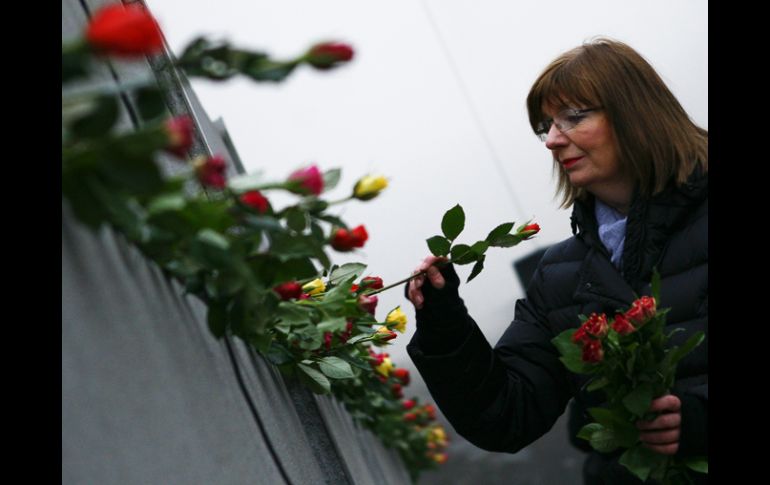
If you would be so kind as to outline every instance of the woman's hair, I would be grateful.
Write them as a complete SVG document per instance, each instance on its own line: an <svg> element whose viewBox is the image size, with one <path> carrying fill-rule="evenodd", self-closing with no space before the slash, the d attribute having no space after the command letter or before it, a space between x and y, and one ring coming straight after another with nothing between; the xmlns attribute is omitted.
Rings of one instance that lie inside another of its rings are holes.
<svg viewBox="0 0 770 485"><path fill-rule="evenodd" d="M567 107L601 107L615 135L616 147L622 170L629 174L637 184L641 195L650 196L663 190L669 182L684 183L697 164L705 174L708 170L708 132L694 124L680 104L650 64L632 48L621 42L606 38L597 38L559 56L544 71L534 83L527 98L529 119L533 130L544 120L543 106L548 105L559 109ZM586 191L571 185L564 171L556 168L559 175L556 195L562 194L561 207L570 207L575 200L586 197Z"/></svg>

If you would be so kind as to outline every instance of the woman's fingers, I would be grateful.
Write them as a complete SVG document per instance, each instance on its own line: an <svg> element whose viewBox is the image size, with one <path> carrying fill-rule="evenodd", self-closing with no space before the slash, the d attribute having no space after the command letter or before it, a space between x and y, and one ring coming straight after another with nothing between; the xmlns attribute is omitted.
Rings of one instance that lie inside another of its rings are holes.
<svg viewBox="0 0 770 485"><path fill-rule="evenodd" d="M415 274L424 272L427 274L418 276L410 280L407 293L409 299L417 309L421 309L424 303L424 298L421 289L425 282L426 277L433 287L440 289L444 287L446 283L443 276L435 265L436 263L447 261L446 257L427 256L413 272Z"/></svg>

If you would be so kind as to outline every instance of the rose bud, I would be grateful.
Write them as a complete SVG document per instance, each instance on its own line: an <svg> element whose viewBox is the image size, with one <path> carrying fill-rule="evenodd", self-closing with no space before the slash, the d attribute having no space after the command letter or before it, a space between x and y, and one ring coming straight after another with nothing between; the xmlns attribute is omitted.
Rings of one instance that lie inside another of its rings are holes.
<svg viewBox="0 0 770 485"><path fill-rule="evenodd" d="M402 408L405 410L410 410L415 407L416 403L414 400L410 399L402 402Z"/></svg>
<svg viewBox="0 0 770 485"><path fill-rule="evenodd" d="M592 313L582 326L587 333L597 338L603 338L607 334L608 330L608 324L607 319L605 314L597 315L596 313Z"/></svg>
<svg viewBox="0 0 770 485"><path fill-rule="evenodd" d="M333 337L331 332L327 331L323 333L324 346L325 346L327 350L331 350L332 339Z"/></svg>
<svg viewBox="0 0 770 485"><path fill-rule="evenodd" d="M417 419L417 415L414 413L411 412L409 413L404 414L404 418L403 416L404 421L411 422L415 421Z"/></svg>
<svg viewBox="0 0 770 485"><path fill-rule="evenodd" d="M641 307L644 318L648 319L656 315L656 303L654 298L649 296L643 296L634 303L637 304Z"/></svg>
<svg viewBox="0 0 770 485"><path fill-rule="evenodd" d="M344 332L339 335L339 339L343 344L347 342L347 341L351 336L353 327L353 323L352 322L348 320L346 324L346 328Z"/></svg>
<svg viewBox="0 0 770 485"><path fill-rule="evenodd" d="M287 189L294 193L305 195L309 194L316 195L320 195L323 190L324 184L323 177L316 165L294 171L288 178L289 182Z"/></svg>
<svg viewBox="0 0 770 485"><path fill-rule="evenodd" d="M591 339L586 332L585 327L581 326L574 332L571 339L573 343L583 345L587 341Z"/></svg>
<svg viewBox="0 0 770 485"><path fill-rule="evenodd" d="M150 13L142 7L135 5L124 6L121 2L105 6L96 11L89 22L85 34L85 38L89 45L96 51L103 54L125 57L136 57L155 53L161 50L163 46L163 39L157 23Z"/></svg>
<svg viewBox="0 0 770 485"><path fill-rule="evenodd" d="M397 337L396 333L390 330L385 326L379 326L375 335L376 339L376 342L387 342Z"/></svg>
<svg viewBox="0 0 770 485"><path fill-rule="evenodd" d="M408 385L410 382L410 375L408 369L402 368L397 368L392 372L393 376L397 378L404 385Z"/></svg>
<svg viewBox="0 0 770 485"><path fill-rule="evenodd" d="M350 291L353 293L357 292L359 288L359 286L355 284L351 285Z"/></svg>
<svg viewBox="0 0 770 485"><path fill-rule="evenodd" d="M518 231L518 235L522 237L522 240L527 240L529 239L540 231L540 228L538 224L534 223L535 224L529 224L519 228Z"/></svg>
<svg viewBox="0 0 770 485"><path fill-rule="evenodd" d="M592 340L585 343L583 347L582 360L587 363L596 363L600 362L603 358L603 351L601 341L597 340Z"/></svg>
<svg viewBox="0 0 770 485"><path fill-rule="evenodd" d="M397 307L389 313L386 318L386 324L388 328L392 328L402 333L406 331L407 318L406 314L399 307Z"/></svg>
<svg viewBox="0 0 770 485"><path fill-rule="evenodd" d="M645 321L644 311L640 305L634 304L624 315L635 327L639 327L643 325Z"/></svg>
<svg viewBox="0 0 770 485"><path fill-rule="evenodd" d="M442 453L435 453L432 458L436 463L441 464L445 463L447 461L448 457L446 453L440 452Z"/></svg>
<svg viewBox="0 0 770 485"><path fill-rule="evenodd" d="M376 353L370 350L369 351L370 356L373 360L370 361L370 365L374 368L375 368L382 364L384 360L385 356L384 354L380 353Z"/></svg>
<svg viewBox="0 0 770 485"><path fill-rule="evenodd" d="M307 293L303 293L299 296L298 300L305 300L310 299L310 295Z"/></svg>
<svg viewBox="0 0 770 485"><path fill-rule="evenodd" d="M618 313L615 317L612 327L618 334L623 335L628 335L636 330L629 320L622 314Z"/></svg>
<svg viewBox="0 0 770 485"><path fill-rule="evenodd" d="M330 243L333 248L338 251L343 252L351 251L355 248L363 247L368 237L368 233L363 225L360 225L350 231L341 228L336 231L332 237Z"/></svg>
<svg viewBox="0 0 770 485"><path fill-rule="evenodd" d="M391 389L392 393L395 398L399 399L403 398L402 385L397 383L394 383L391 387Z"/></svg>
<svg viewBox="0 0 770 485"><path fill-rule="evenodd" d="M360 200L370 200L376 197L381 191L387 187L388 183L387 179L382 176L365 176L358 180L354 187L353 194L354 197Z"/></svg>
<svg viewBox="0 0 770 485"><path fill-rule="evenodd" d="M193 143L193 121L188 115L181 115L167 120L164 127L168 136L169 141L164 150L180 158L185 158Z"/></svg>
<svg viewBox="0 0 770 485"><path fill-rule="evenodd" d="M241 203L257 211L258 213L263 214L268 211L269 205L269 201L258 191L254 190L245 193L241 195L239 199Z"/></svg>
<svg viewBox="0 0 770 485"><path fill-rule="evenodd" d="M427 414L429 419L431 420L435 420L436 416L436 412L435 407L429 404L426 404L423 408L423 409Z"/></svg>
<svg viewBox="0 0 770 485"><path fill-rule="evenodd" d="M298 282L294 281L290 282L287 282L274 287L272 290L279 294L282 300L289 300L293 298L299 298L302 293L302 286Z"/></svg>
<svg viewBox="0 0 770 485"><path fill-rule="evenodd" d="M226 179L225 175L226 169L226 163L224 158L218 155L211 157L202 155L197 157L192 163L199 181L203 186L217 188L221 189L225 187L226 183Z"/></svg>
<svg viewBox="0 0 770 485"><path fill-rule="evenodd" d="M328 42L315 44L305 55L304 60L316 69L325 70L332 68L341 63L349 61L353 58L354 52L352 48L347 44Z"/></svg>
<svg viewBox="0 0 770 485"><path fill-rule="evenodd" d="M366 277L361 280L361 286L368 289L379 289L383 288L383 282L381 278L376 276L374 277Z"/></svg>
<svg viewBox="0 0 770 485"><path fill-rule="evenodd" d="M378 297L374 296L360 295L357 300L360 308L374 316L375 311L378 301Z"/></svg>
<svg viewBox="0 0 770 485"><path fill-rule="evenodd" d="M445 446L447 442L447 439L445 431L442 426L436 425L429 430L428 439L433 442L437 443L442 446Z"/></svg>
<svg viewBox="0 0 770 485"><path fill-rule="evenodd" d="M310 295L314 295L325 292L326 287L324 283L319 277L314 280L309 282L302 286L302 290Z"/></svg>
<svg viewBox="0 0 770 485"><path fill-rule="evenodd" d="M375 367L375 371L384 377L388 377L391 371L394 367L392 361L386 356L384 356L381 364Z"/></svg>

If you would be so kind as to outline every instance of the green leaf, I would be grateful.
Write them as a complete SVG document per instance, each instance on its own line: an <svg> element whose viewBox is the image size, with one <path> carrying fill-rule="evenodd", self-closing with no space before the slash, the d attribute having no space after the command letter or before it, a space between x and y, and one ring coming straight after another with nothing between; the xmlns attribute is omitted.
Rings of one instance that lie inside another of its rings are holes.
<svg viewBox="0 0 770 485"><path fill-rule="evenodd" d="M319 362L319 368L327 377L335 379L348 379L356 376L353 372L349 363L337 357L330 356L322 358Z"/></svg>
<svg viewBox="0 0 770 485"><path fill-rule="evenodd" d="M470 249L472 252L478 256L482 256L485 253L489 246L488 242L484 241L478 241L472 245Z"/></svg>
<svg viewBox="0 0 770 485"><path fill-rule="evenodd" d="M242 219L246 226L271 232L286 232L286 229L282 226L278 220L270 216L254 215L249 214L243 215L243 219Z"/></svg>
<svg viewBox="0 0 770 485"><path fill-rule="evenodd" d="M515 223L514 222L510 222L501 224L491 231L490 232L485 240L493 246L496 241L501 237L509 234L513 227Z"/></svg>
<svg viewBox="0 0 770 485"><path fill-rule="evenodd" d="M704 333L700 331L692 335L685 343L682 347L669 350L669 352L673 352L673 355L671 359L671 364L675 365L683 358L692 351L696 347L702 343L705 337Z"/></svg>
<svg viewBox="0 0 770 485"><path fill-rule="evenodd" d="M475 264L472 270L470 275L466 281L466 284L472 280L482 272L484 265L485 255L481 255Z"/></svg>
<svg viewBox="0 0 770 485"><path fill-rule="evenodd" d="M341 169L331 169L323 172L323 183L324 191L328 191L336 187L340 180L341 176Z"/></svg>
<svg viewBox="0 0 770 485"><path fill-rule="evenodd" d="M438 235L425 240L428 245L429 249L434 256L445 256L449 253L451 242L442 236Z"/></svg>
<svg viewBox="0 0 770 485"><path fill-rule="evenodd" d="M141 119L146 121L155 119L165 114L166 112L166 106L164 98L160 89L156 86L147 86L139 88L136 92L136 103Z"/></svg>
<svg viewBox="0 0 770 485"><path fill-rule="evenodd" d="M283 365L294 361L294 358L290 351L284 346L274 340L272 340L270 346L265 353L266 358L275 365Z"/></svg>
<svg viewBox="0 0 770 485"><path fill-rule="evenodd" d="M603 408L589 408L588 412L596 421L605 427L613 430L615 440L623 447L629 447L638 441L639 431L634 425L624 419L612 410Z"/></svg>
<svg viewBox="0 0 770 485"><path fill-rule="evenodd" d="M463 244L456 244L450 249L451 258L454 264L462 265L471 263L477 260L476 254L472 252L470 246Z"/></svg>
<svg viewBox="0 0 770 485"><path fill-rule="evenodd" d="M492 242L490 242L490 246L497 247L505 248L512 247L518 244L523 239L519 236L511 234L506 235L500 236Z"/></svg>
<svg viewBox="0 0 770 485"><path fill-rule="evenodd" d="M275 270L272 282L280 283L296 279L297 280L306 279L317 275L317 271L311 260L307 257L303 258L292 258L281 262L277 261L273 258L270 258L271 269Z"/></svg>
<svg viewBox="0 0 770 485"><path fill-rule="evenodd" d="M149 215L153 215L168 211L179 211L184 209L186 203L184 195L180 193L170 193L168 194L162 194L152 199L147 206L147 211Z"/></svg>
<svg viewBox="0 0 770 485"><path fill-rule="evenodd" d="M285 215L288 227L297 232L301 232L305 229L307 221L307 217L305 212L299 209L295 208L291 208L287 210L286 215Z"/></svg>
<svg viewBox="0 0 770 485"><path fill-rule="evenodd" d="M348 229L347 224L339 217L327 214L315 214L311 217L333 224L333 225L344 229Z"/></svg>
<svg viewBox="0 0 770 485"><path fill-rule="evenodd" d="M304 364L298 364L297 367L300 371L300 375L305 376L305 382L307 382L311 390L319 394L328 394L331 388L331 384L325 375L318 371Z"/></svg>
<svg viewBox="0 0 770 485"><path fill-rule="evenodd" d="M697 457L684 458L684 462L685 466L697 472L701 473L708 474L708 460L704 457L701 456Z"/></svg>
<svg viewBox="0 0 770 485"><path fill-rule="evenodd" d="M581 428L575 437L582 439L590 441L593 434L598 431L599 431L605 428L599 423L589 423Z"/></svg>
<svg viewBox="0 0 770 485"><path fill-rule="evenodd" d="M95 138L103 136L109 133L117 121L119 116L119 105L117 99L111 95L103 95L95 99L93 103L92 108L88 113L74 121L71 128L73 135L77 138Z"/></svg>
<svg viewBox="0 0 770 485"><path fill-rule="evenodd" d="M660 459L665 460L665 456L656 453L641 445L635 445L624 452L619 459L619 463L625 467L642 481L646 481L649 476L652 469L658 466Z"/></svg>
<svg viewBox="0 0 770 485"><path fill-rule="evenodd" d="M452 241L461 233L464 228L465 222L465 215L461 206L458 203L457 205L445 213L442 219L441 226L444 236L451 241Z"/></svg>
<svg viewBox="0 0 770 485"><path fill-rule="evenodd" d="M221 339L225 334L227 323L227 317L226 304L218 302L209 302L208 306L207 319L208 326L211 332L217 339Z"/></svg>
<svg viewBox="0 0 770 485"><path fill-rule="evenodd" d="M295 326L312 324L315 311L313 308L307 306L289 302L280 302L276 311L275 316L281 320L285 324Z"/></svg>
<svg viewBox="0 0 770 485"><path fill-rule="evenodd" d="M345 317L334 317L321 321L317 326L318 330L322 332L333 332L342 331L346 328L347 320Z"/></svg>
<svg viewBox="0 0 770 485"><path fill-rule="evenodd" d="M591 436L590 441L591 446L596 450L602 453L608 453L613 451L619 447L619 444L616 438L615 433L611 428L605 428L607 427L596 430Z"/></svg>
<svg viewBox="0 0 770 485"><path fill-rule="evenodd" d="M609 384L609 380L605 377L603 377L599 379L593 380L589 383L587 387L587 391L592 392L602 388Z"/></svg>
<svg viewBox="0 0 770 485"><path fill-rule="evenodd" d="M642 383L625 396L622 401L624 406L636 416L642 417L649 408L653 398L653 389L651 383Z"/></svg>
<svg viewBox="0 0 770 485"><path fill-rule="evenodd" d="M209 229L203 229L198 233L197 238L199 241L212 247L215 247L226 251L230 249L230 244L226 237L213 230Z"/></svg>
<svg viewBox="0 0 770 485"><path fill-rule="evenodd" d="M329 278L330 285L337 285L346 280L348 280L352 277L357 278L361 276L367 267L365 264L357 263L346 263L332 271Z"/></svg>

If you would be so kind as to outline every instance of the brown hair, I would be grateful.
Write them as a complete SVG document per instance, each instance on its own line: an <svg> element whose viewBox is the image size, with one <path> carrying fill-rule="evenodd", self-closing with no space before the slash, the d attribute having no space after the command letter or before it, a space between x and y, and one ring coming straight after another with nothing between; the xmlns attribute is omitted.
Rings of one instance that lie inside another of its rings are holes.
<svg viewBox="0 0 770 485"><path fill-rule="evenodd" d="M663 190L670 181L683 184L698 164L705 174L708 170L708 132L694 124L680 104L653 68L640 54L624 43L606 38L597 38L559 56L543 72L534 83L526 99L530 123L533 130L544 120L543 106L547 104L557 108L574 107L574 102L587 107L601 106L614 133L621 167L635 180L642 196L650 196ZM586 190L573 187L554 159L559 178L556 195L562 194L561 207L570 207L575 200L586 197Z"/></svg>

